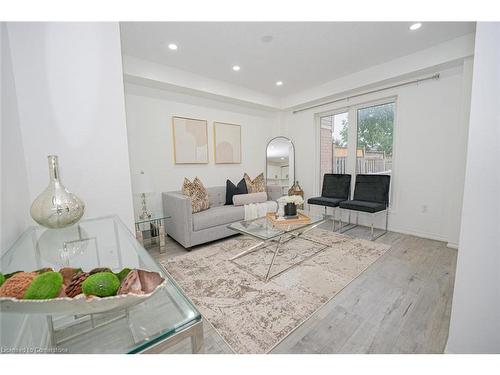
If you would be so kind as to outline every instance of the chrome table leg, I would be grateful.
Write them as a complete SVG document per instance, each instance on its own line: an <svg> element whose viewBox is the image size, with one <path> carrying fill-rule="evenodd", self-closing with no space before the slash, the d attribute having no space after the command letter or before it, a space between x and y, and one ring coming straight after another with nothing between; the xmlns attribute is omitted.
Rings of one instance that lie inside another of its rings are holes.
<svg viewBox="0 0 500 375"><path fill-rule="evenodd" d="M201 324L196 324L193 328L193 330L191 338L191 344L192 352L193 354L204 353L204 340L203 325Z"/></svg>
<svg viewBox="0 0 500 375"><path fill-rule="evenodd" d="M266 283L269 279L270 273L275 260L278 253L280 249L281 245L281 241L282 237L281 236L276 247L276 249L273 255L273 257L267 272L265 280L266 280Z"/></svg>
<svg viewBox="0 0 500 375"><path fill-rule="evenodd" d="M262 241L255 245L254 245L240 253L229 259L232 261L233 261L239 258L255 251L259 249L266 241Z"/></svg>

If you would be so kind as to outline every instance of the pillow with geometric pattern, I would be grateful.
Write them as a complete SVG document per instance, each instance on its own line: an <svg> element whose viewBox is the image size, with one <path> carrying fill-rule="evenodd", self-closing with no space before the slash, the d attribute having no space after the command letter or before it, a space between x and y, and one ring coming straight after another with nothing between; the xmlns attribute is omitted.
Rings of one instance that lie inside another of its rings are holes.
<svg viewBox="0 0 500 375"><path fill-rule="evenodd" d="M266 192L266 186L263 173L260 174L253 180L249 177L247 173L244 173L244 179L247 186L248 193Z"/></svg>
<svg viewBox="0 0 500 375"><path fill-rule="evenodd" d="M197 176L192 182L188 179L184 177L184 182L182 188L182 193L187 196L191 197L192 213L200 212L209 208L209 200L208 193L206 189L200 179Z"/></svg>

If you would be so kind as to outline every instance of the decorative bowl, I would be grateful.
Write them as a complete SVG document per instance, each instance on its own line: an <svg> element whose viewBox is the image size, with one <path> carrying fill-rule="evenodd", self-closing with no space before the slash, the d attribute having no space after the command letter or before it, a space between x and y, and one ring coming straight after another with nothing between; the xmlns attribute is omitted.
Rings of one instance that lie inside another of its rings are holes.
<svg viewBox="0 0 500 375"><path fill-rule="evenodd" d="M0 297L0 312L5 313L39 314L60 315L82 315L109 312L116 310L121 310L138 304L143 302L167 286L168 280L162 277L162 282L158 285L150 293L138 294L130 293L101 298L96 296L88 296L81 294L73 298L67 297L59 297L51 299L32 300L7 297Z"/></svg>

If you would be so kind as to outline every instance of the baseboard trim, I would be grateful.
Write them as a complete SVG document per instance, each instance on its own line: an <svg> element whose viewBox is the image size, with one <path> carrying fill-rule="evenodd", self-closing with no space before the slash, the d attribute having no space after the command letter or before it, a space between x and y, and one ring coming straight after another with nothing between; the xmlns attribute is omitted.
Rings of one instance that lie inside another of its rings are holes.
<svg viewBox="0 0 500 375"><path fill-rule="evenodd" d="M458 249L458 244L452 243L454 242L449 242L449 238L446 236L434 233L426 232L404 228L392 225L391 224L391 213L394 214L394 211L389 211L389 220L388 231L394 232L402 234L410 235L422 238L444 242L445 242L447 247L454 249ZM364 226L369 226L370 224L364 221L366 220L360 216L359 225ZM377 229L382 230L385 228L383 226L377 225L379 223L375 223L374 228ZM338 209L337 211L336 220L340 219L339 218ZM322 213L324 211L317 208L318 213ZM345 214L343 218L345 223L347 222ZM351 220L351 223L355 221L354 216ZM318 206L312 205L315 207L320 207Z"/></svg>
<svg viewBox="0 0 500 375"><path fill-rule="evenodd" d="M394 227L390 225L389 226L388 230L394 232L410 235L423 238L439 241L448 243L448 239L441 235L430 233L418 231L395 227Z"/></svg>

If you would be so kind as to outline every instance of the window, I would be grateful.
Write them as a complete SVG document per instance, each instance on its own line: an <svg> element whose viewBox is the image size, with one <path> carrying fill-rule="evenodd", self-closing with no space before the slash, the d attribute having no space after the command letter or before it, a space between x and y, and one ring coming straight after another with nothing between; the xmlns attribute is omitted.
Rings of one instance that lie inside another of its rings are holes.
<svg viewBox="0 0 500 375"><path fill-rule="evenodd" d="M384 104L361 108L357 110L357 139L356 162L356 174L392 174L392 168L393 140L394 116L394 102Z"/></svg>
<svg viewBox="0 0 500 375"><path fill-rule="evenodd" d="M320 177L321 181L320 184L322 184L324 174L329 173L346 173L346 166L348 147L347 149L348 133L348 112L343 112L341 113L325 116L320 118Z"/></svg>
<svg viewBox="0 0 500 375"><path fill-rule="evenodd" d="M331 173L349 174L353 176L352 190L354 187L354 175L359 174L384 174L393 175L392 167L393 161L394 122L396 106L394 101L389 100L384 102L353 106L347 109L319 117L320 133L320 153L319 186L320 194L324 174Z"/></svg>

